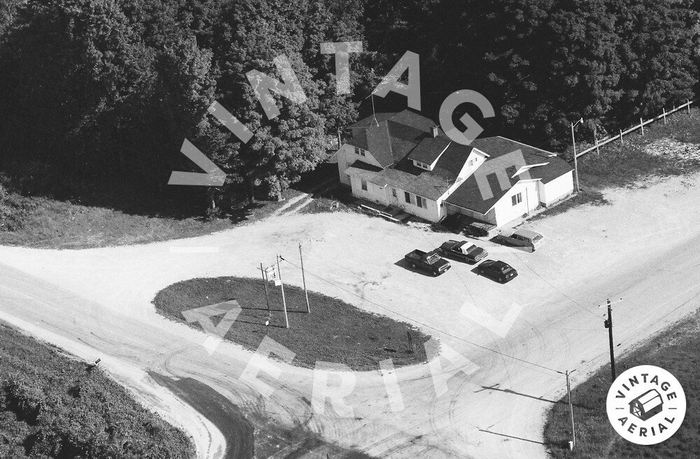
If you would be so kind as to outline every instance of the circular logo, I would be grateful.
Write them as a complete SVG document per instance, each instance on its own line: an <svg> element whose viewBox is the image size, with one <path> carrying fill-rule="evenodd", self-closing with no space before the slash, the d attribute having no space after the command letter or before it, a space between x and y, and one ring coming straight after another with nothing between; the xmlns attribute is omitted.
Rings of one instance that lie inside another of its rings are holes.
<svg viewBox="0 0 700 459"><path fill-rule="evenodd" d="M672 374L661 368L649 365L641 365L627 370L617 377L609 389L606 402L606 408L609 421L620 436L633 443L643 445L652 445L660 443L668 439L680 428L686 414L686 398L682 386Z"/></svg>

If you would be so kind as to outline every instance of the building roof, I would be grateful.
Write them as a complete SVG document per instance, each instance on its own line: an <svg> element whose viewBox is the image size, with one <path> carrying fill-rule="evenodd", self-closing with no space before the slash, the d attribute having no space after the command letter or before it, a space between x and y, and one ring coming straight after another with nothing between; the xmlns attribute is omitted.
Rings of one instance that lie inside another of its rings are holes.
<svg viewBox="0 0 700 459"><path fill-rule="evenodd" d="M408 109L397 113L379 113L362 119L349 127L353 132L353 136L348 143L354 146L368 150L384 168L403 160L425 138L430 134L432 127L436 124L431 120Z"/></svg>
<svg viewBox="0 0 700 459"><path fill-rule="evenodd" d="M435 138L431 135L424 136L418 145L409 153L408 158L411 160L418 161L427 164L432 164L445 150L452 142L443 132Z"/></svg>
<svg viewBox="0 0 700 459"><path fill-rule="evenodd" d="M471 145L489 155L487 162L503 155L520 150L527 166L533 166L528 171L531 179L540 180L545 184L573 170L570 165L553 153L523 144L503 137L498 136L474 140ZM476 179L473 174L446 199L448 203L484 214L488 212L507 192L515 184L521 180L521 175L514 176L517 171L515 167L509 167L507 172L510 188L502 189L495 174L491 174L486 177L494 197L487 199L483 198Z"/></svg>
<svg viewBox="0 0 700 459"><path fill-rule="evenodd" d="M382 169L372 165L363 162L358 160L356 161L345 170L345 173L349 175L358 176L367 180L371 179L376 173L382 171Z"/></svg>
<svg viewBox="0 0 700 459"><path fill-rule="evenodd" d="M500 136L475 139L469 147L452 142L440 128L436 137L431 133L435 123L430 119L410 110L396 113L380 113L367 117L352 125L353 137L349 144L369 151L384 169L369 170L355 167L356 163L350 167L363 172L371 182L381 186L389 185L434 200L443 195L456 180L474 147L488 156L487 162L516 151L521 151L530 178L547 183L571 171L571 166L554 153ZM485 214L499 201L514 184L522 179L517 167L510 167L507 171L510 187L502 189L494 173L486 176L494 197L483 200L476 179L473 174L446 199L448 203ZM413 161L435 165L431 172L414 167ZM366 172L377 172L371 176Z"/></svg>
<svg viewBox="0 0 700 459"><path fill-rule="evenodd" d="M412 193L428 199L435 200L439 198L449 189L451 182L442 176L425 171L419 174L415 174L402 170L394 168L388 168L373 175L369 180L371 182L382 187L388 186Z"/></svg>

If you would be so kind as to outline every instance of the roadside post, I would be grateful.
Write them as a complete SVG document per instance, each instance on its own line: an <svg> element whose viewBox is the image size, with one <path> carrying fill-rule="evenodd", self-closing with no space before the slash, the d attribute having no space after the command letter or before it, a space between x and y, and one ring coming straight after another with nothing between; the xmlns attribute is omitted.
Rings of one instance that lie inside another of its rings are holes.
<svg viewBox="0 0 700 459"><path fill-rule="evenodd" d="M573 450L576 444L576 437L574 419L573 407L571 394L570 379L570 374L577 370L572 370L571 372L567 370L565 373L566 379L568 398L568 402L570 410L571 425L572 433L572 439L569 443L570 450Z"/></svg>
<svg viewBox="0 0 700 459"><path fill-rule="evenodd" d="M575 176L576 192L579 193L580 191L579 176L577 160L577 155L575 137L575 133L574 129L578 124L583 122L583 118L581 118L575 123L571 123L571 130L573 150L573 155L575 172Z"/></svg>
<svg viewBox="0 0 700 459"><path fill-rule="evenodd" d="M607 306L607 318L604 322L604 327L608 329L609 341L609 346L611 367L611 371L612 381L616 379L615 361L614 352L613 328L612 309L613 304L609 298L606 302ZM622 302L622 297L618 302Z"/></svg>
<svg viewBox="0 0 700 459"><path fill-rule="evenodd" d="M278 255L276 257L277 270L277 274L280 282L282 296L285 321L286 328L289 328L289 324L287 310L285 293L284 289L284 285L282 279L279 263L279 261L281 257Z"/></svg>
<svg viewBox="0 0 700 459"><path fill-rule="evenodd" d="M269 295L267 283L268 283L267 272L265 268L263 267L263 263L260 263L260 267L262 278L264 285L264 287L266 302L268 313L269 316L271 314L269 300Z"/></svg>
<svg viewBox="0 0 700 459"><path fill-rule="evenodd" d="M305 277L304 264L303 260L302 247L301 243L299 243L299 251L301 266L302 277L303 285L305 296L307 313L310 313L310 307L308 293L306 286Z"/></svg>

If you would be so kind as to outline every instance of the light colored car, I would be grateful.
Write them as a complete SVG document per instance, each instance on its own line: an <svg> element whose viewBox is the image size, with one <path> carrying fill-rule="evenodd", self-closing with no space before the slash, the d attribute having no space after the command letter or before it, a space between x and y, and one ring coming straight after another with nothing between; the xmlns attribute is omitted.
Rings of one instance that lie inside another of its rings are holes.
<svg viewBox="0 0 700 459"><path fill-rule="evenodd" d="M532 251L534 251L543 244L543 236L536 232L525 229L520 229L507 236L505 235L501 235L503 242L509 245L528 248Z"/></svg>

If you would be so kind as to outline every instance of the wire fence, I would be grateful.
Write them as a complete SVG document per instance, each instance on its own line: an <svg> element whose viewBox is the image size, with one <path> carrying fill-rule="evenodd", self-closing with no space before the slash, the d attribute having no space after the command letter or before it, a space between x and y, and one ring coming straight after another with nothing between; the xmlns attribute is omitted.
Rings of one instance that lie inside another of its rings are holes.
<svg viewBox="0 0 700 459"><path fill-rule="evenodd" d="M576 159L593 151L599 152L599 148L613 141L618 140L622 143L624 143L624 136L641 129L641 134L644 135L644 127L663 119L665 124L669 116L684 109L687 109L689 115L691 112L691 105L697 102L689 100L686 103L669 111L664 108L662 114L647 120L640 119L640 124L632 127L624 131L620 130L618 134L608 136L602 139L595 139L595 144L592 146L576 154Z"/></svg>

